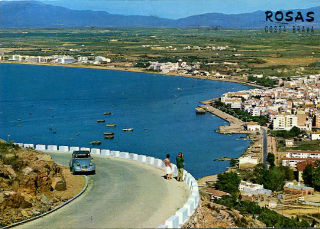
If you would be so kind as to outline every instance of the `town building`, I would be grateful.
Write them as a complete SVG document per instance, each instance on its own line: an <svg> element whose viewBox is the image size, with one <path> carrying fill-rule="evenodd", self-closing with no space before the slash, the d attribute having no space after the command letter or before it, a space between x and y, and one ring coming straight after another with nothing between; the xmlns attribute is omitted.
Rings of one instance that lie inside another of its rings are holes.
<svg viewBox="0 0 320 229"><path fill-rule="evenodd" d="M309 195L313 195L314 193L314 188L301 185L296 185L292 182L289 182L284 185L284 192L287 193L298 195L305 196Z"/></svg>
<svg viewBox="0 0 320 229"><path fill-rule="evenodd" d="M264 186L259 184L255 184L248 181L241 181L239 185L239 191L240 191L242 195L252 196L253 195L263 195L270 196L272 193L272 191L264 188Z"/></svg>
<svg viewBox="0 0 320 229"><path fill-rule="evenodd" d="M255 132L260 131L261 127L257 122L250 122L246 123L246 129L249 131Z"/></svg>
<svg viewBox="0 0 320 229"><path fill-rule="evenodd" d="M290 130L295 126L297 127L298 125L297 120L298 122L297 116L293 115L275 115L273 118L273 129L276 130L285 130L289 131Z"/></svg>
<svg viewBox="0 0 320 229"><path fill-rule="evenodd" d="M292 139L286 139L285 142L286 147L292 147L294 144L294 140Z"/></svg>
<svg viewBox="0 0 320 229"><path fill-rule="evenodd" d="M282 159L282 165L285 166L289 166L296 170L297 168L297 164L300 162L304 162L309 163L313 162L320 161L320 151L304 151L296 150L293 150L285 152L285 155Z"/></svg>

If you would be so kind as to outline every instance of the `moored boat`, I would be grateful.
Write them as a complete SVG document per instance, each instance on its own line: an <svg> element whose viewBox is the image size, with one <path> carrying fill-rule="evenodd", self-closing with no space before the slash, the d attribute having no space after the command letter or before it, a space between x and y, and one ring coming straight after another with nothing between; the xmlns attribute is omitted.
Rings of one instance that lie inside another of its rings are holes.
<svg viewBox="0 0 320 229"><path fill-rule="evenodd" d="M104 135L114 135L114 132L104 132Z"/></svg>
<svg viewBox="0 0 320 229"><path fill-rule="evenodd" d="M104 123L106 121L104 120L97 120L97 123Z"/></svg>
<svg viewBox="0 0 320 229"><path fill-rule="evenodd" d="M100 145L101 143L101 141L93 141L91 142L90 143L90 144L95 145Z"/></svg>
<svg viewBox="0 0 320 229"><path fill-rule="evenodd" d="M117 124L106 124L106 127L113 127L117 126Z"/></svg>
<svg viewBox="0 0 320 229"><path fill-rule="evenodd" d="M121 129L124 131L133 131L133 128L123 128L125 129Z"/></svg>
<svg viewBox="0 0 320 229"><path fill-rule="evenodd" d="M201 108L202 107L198 107L194 110L196 110L196 114L205 114L206 113L205 109Z"/></svg>
<svg viewBox="0 0 320 229"><path fill-rule="evenodd" d="M111 115L113 113L109 112L105 112L104 115Z"/></svg>
<svg viewBox="0 0 320 229"><path fill-rule="evenodd" d="M114 137L114 135L107 135L103 137L106 139L113 139Z"/></svg>

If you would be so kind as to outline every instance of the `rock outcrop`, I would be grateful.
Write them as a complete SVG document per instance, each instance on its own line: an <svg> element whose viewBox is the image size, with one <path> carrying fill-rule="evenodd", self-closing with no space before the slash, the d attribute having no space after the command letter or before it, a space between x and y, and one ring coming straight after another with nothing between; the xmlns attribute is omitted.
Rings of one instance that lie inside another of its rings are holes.
<svg viewBox="0 0 320 229"><path fill-rule="evenodd" d="M62 200L56 193L67 189L66 182L63 175L61 167L54 163L49 155L30 149L20 148L12 144L6 143L0 143L0 226L9 225L13 223L42 213L51 209L60 204Z"/></svg>

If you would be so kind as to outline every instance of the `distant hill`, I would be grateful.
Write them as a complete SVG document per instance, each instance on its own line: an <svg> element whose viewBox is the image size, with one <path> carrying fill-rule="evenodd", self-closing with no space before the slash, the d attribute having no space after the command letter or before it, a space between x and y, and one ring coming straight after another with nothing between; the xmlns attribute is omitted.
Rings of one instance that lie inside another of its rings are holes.
<svg viewBox="0 0 320 229"><path fill-rule="evenodd" d="M0 1L0 28L37 28L89 27L208 27L231 28L262 28L266 25L265 20L265 15L264 11L258 11L250 13L236 14L209 13L205 14L192 16L175 20L150 16L138 16L136 15L128 16L112 14L102 11L78 10L74 10L63 7L50 5L35 1ZM301 10L302 13L312 9L315 13L315 22L307 24L316 28L320 28L320 16L316 13L320 11L320 7L305 10Z"/></svg>

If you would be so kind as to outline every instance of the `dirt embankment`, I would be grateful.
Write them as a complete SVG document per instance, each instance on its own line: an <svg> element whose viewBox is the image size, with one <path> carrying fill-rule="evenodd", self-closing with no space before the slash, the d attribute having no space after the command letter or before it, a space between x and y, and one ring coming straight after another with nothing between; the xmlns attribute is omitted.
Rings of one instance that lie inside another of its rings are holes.
<svg viewBox="0 0 320 229"><path fill-rule="evenodd" d="M186 224L181 228L235 228L239 227L250 228L262 228L266 225L259 221L248 216L241 215L239 211L231 209L219 204L212 202L204 196L202 196L201 201L199 206L196 210L194 214Z"/></svg>
<svg viewBox="0 0 320 229"><path fill-rule="evenodd" d="M81 176L72 176L68 169L54 163L49 155L30 149L21 148L9 143L0 143L0 226L5 226L40 214L52 209L81 191L85 183L85 179Z"/></svg>

